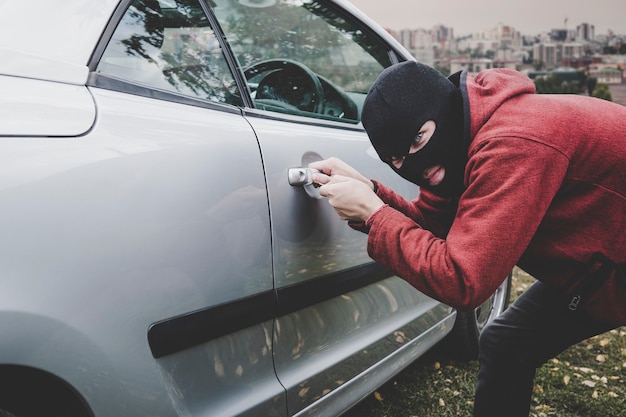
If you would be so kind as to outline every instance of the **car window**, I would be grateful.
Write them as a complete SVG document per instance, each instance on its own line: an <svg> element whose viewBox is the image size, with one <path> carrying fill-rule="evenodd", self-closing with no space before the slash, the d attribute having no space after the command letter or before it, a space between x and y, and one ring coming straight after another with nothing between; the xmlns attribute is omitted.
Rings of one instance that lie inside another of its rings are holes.
<svg viewBox="0 0 626 417"><path fill-rule="evenodd" d="M336 8L319 1L303 0L212 0L212 8L247 80L255 107L266 110L350 122L358 122L362 102L368 89L380 72L391 63L388 49L364 32L352 21L340 15Z"/></svg>
<svg viewBox="0 0 626 417"><path fill-rule="evenodd" d="M215 33L197 0L134 0L126 11L107 46L97 67L96 72L105 74L151 87L201 99L237 105L242 105L241 97L237 90L234 78L229 68Z"/></svg>

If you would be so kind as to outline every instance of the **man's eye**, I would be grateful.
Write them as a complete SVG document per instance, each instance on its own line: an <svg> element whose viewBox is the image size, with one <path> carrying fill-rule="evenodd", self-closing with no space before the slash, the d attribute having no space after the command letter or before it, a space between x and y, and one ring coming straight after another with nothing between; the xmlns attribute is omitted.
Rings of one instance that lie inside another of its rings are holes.
<svg viewBox="0 0 626 417"><path fill-rule="evenodd" d="M417 134L409 151L409 153L413 153L419 150L425 146L428 141L426 137L424 136L424 132L421 132Z"/></svg>

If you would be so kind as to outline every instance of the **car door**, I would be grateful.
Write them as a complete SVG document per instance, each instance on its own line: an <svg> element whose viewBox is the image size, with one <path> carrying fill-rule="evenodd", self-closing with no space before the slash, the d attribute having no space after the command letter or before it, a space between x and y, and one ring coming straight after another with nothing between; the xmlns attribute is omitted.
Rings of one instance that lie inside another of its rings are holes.
<svg viewBox="0 0 626 417"><path fill-rule="evenodd" d="M108 163L110 193L117 191L117 204L109 207L109 233L117 236L115 253L126 254L127 264L114 266L114 284L125 289L125 299L138 306L127 320L128 336L118 341L112 361L117 365L123 385L129 387L120 403L129 414L110 409L97 415L199 415L222 416L244 415L285 416L285 393L275 376L272 354L272 331L275 317L268 201L262 162L256 137L248 122L241 116L242 98L221 45L201 4L195 0L137 0L123 2L95 57L89 84L100 115L88 142L107 149L117 163Z"/></svg>
<svg viewBox="0 0 626 417"><path fill-rule="evenodd" d="M367 90L378 74L398 58L387 42L333 2L319 1L264 0L244 1L212 0L212 8L245 77L252 102L244 114L258 137L266 173L272 228L273 269L278 311L273 336L274 361L278 378L287 391L288 415L335 415L381 383L438 340L451 326L452 310L420 293L370 260L366 251L366 235L352 230L340 220L324 199L317 198L314 187L289 185L290 174L301 175L306 183L308 163L333 156L341 158L365 174L392 186L409 197L416 194L415 187L402 180L379 160L359 122L359 113Z"/></svg>

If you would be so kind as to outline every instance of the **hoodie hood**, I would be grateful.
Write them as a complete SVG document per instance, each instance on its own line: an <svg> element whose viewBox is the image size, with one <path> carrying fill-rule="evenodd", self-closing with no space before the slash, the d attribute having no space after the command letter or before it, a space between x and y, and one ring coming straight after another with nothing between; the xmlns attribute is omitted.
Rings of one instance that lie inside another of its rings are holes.
<svg viewBox="0 0 626 417"><path fill-rule="evenodd" d="M515 70L503 69L492 69L494 70L484 71L479 73L473 77L468 74L465 85L467 93L469 108L471 116L469 137L474 138L483 125L488 121L496 110L506 101L517 96L524 94L535 94L535 83L527 76Z"/></svg>

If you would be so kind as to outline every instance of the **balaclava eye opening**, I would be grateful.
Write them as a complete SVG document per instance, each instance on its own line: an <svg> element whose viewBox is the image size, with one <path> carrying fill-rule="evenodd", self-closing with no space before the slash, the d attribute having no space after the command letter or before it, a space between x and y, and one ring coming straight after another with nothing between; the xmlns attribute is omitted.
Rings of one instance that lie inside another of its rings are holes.
<svg viewBox="0 0 626 417"><path fill-rule="evenodd" d="M362 122L373 146L382 160L388 163L391 168L402 177L441 196L448 197L458 197L464 190L463 178L467 155L467 151L463 143L463 108L460 89L453 83L435 69L413 61L408 61L388 68L382 72L370 89L364 104L362 115ZM416 153L407 155L409 148L425 122L433 119L436 125L435 131L427 145ZM446 171L444 179L439 185L431 186L423 177L424 170L435 165L442 165ZM397 169L389 163L391 156L406 156L401 168Z"/></svg>

